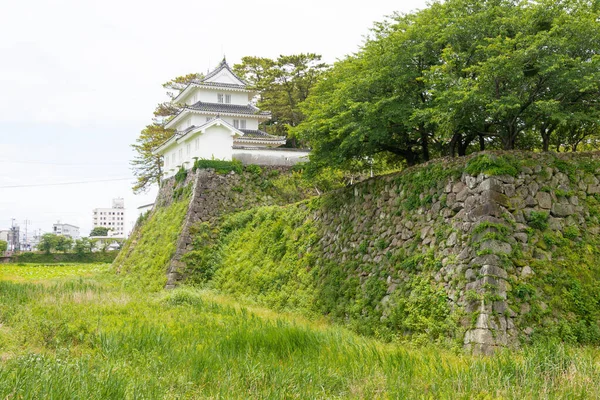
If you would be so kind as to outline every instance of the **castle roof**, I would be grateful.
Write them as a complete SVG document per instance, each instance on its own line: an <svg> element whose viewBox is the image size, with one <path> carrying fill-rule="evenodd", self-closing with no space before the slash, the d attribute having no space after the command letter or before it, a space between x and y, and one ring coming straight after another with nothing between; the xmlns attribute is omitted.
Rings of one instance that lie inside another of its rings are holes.
<svg viewBox="0 0 600 400"><path fill-rule="evenodd" d="M176 131L174 135L154 150L154 154L161 154L164 149L174 142L178 142L185 137L195 132L202 131L214 125L223 125L229 128L234 136L234 143L250 145L253 144L281 145L286 143L286 138L282 136L277 136L271 135L263 131L257 130L238 129L217 116L201 126L191 126L182 131Z"/></svg>
<svg viewBox="0 0 600 400"><path fill-rule="evenodd" d="M222 71L227 70L234 77L239 81L241 85L245 87L247 83L236 75L226 61L225 56L223 59L215 69L207 74L201 81L203 83L216 83L210 80Z"/></svg>
<svg viewBox="0 0 600 400"><path fill-rule="evenodd" d="M223 103L212 103L200 101L192 105L185 107L192 110L203 111L214 113L242 114L255 115L261 115L270 116L270 112L264 112L259 109L251 104L242 105Z"/></svg>
<svg viewBox="0 0 600 400"><path fill-rule="evenodd" d="M260 119L268 119L272 116L270 112L261 111L256 107L251 104L241 105L222 103L212 103L199 101L199 102L183 107L177 115L165 124L165 128L171 128L183 117L190 112L195 112L203 114L215 115L226 115L248 117L254 116Z"/></svg>
<svg viewBox="0 0 600 400"><path fill-rule="evenodd" d="M176 103L183 99L192 91L194 87L203 87L211 89L224 89L232 91L242 91L251 93L254 91L247 89L247 83L233 72L227 63L225 58L223 58L219 65L212 71L207 74L204 78L191 81L172 101ZM221 74L222 70L226 73ZM229 82L222 81L227 79Z"/></svg>

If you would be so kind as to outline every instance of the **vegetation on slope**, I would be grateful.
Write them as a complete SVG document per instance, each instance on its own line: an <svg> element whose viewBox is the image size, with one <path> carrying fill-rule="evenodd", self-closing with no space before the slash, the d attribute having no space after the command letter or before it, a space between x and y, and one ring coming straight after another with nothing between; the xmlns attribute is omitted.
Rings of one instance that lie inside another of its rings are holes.
<svg viewBox="0 0 600 400"><path fill-rule="evenodd" d="M434 278L441 267L442 258L433 249L422 252L413 247L394 249L375 261L368 255L376 250L388 248L390 242L374 236L331 258L318 243L331 228L323 225L318 216L324 209L335 215L356 196L355 188L337 191L319 198L281 207L262 207L223 216L219 221L195 225L194 249L183 258L192 272L192 282L203 283L241 298L281 310L296 310L308 315L326 315L358 332L388 340L409 339L420 341L455 339L453 345L462 346L461 320L470 317L449 305L448 294ZM600 277L600 245L597 228L600 221L600 195L584 198L588 213L586 229L570 224L561 233L548 223L549 211L534 211L528 214L527 253L515 248L513 252L502 257L509 275L509 299L518 329L533 328L533 334L520 339L537 341L549 338L575 343L600 343L600 301L598 297ZM524 169L531 170L542 162L571 178L599 170L600 163L593 154L582 154L578 157L568 157L522 153L483 153L463 159L436 161L410 169L387 179L399 184L406 194L397 212L416 212L446 198L442 192L432 195L430 189L443 187L448 179L459 177L464 171L474 176L483 174L513 179ZM481 225L472 235L480 235L474 246L486 237L503 241L515 219L506 215L507 227L489 223ZM334 233L338 241L353 234L355 221L338 221L341 228ZM386 179L375 179L368 182L375 197L385 193ZM447 238L453 227L430 222L439 240ZM565 187L547 188L557 196L572 196ZM526 265L536 273L525 278L516 271ZM391 278L395 281L393 292L388 292ZM369 225L360 228L368 235ZM540 169L541 176L549 172L545 169Z"/></svg>
<svg viewBox="0 0 600 400"><path fill-rule="evenodd" d="M491 357L483 358L452 353L437 347L408 348L384 344L352 334L345 330L257 308L241 307L227 298L196 289L183 288L161 293L141 293L123 287L108 267L84 266L45 266L11 267L11 273L0 278L0 398L118 398L122 399L217 398L237 399L262 398L508 398L514 399L548 397L557 399L592 398L600 396L600 354L597 349L572 347L549 343L514 352L505 351ZM52 270L73 270L78 276L48 279L62 274ZM30 275L33 267L39 276Z"/></svg>
<svg viewBox="0 0 600 400"><path fill-rule="evenodd" d="M148 216L140 221L133 234L125 244L113 264L117 271L124 275L124 283L151 291L161 290L166 282L166 268L175 252L177 242L189 204L189 194L181 194L182 198L165 207L158 207Z"/></svg>

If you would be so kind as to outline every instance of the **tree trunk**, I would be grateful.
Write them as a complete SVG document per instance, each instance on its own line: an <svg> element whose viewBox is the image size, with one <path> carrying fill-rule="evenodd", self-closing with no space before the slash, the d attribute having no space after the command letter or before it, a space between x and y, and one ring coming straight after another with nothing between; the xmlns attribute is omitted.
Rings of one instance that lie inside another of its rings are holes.
<svg viewBox="0 0 600 400"><path fill-rule="evenodd" d="M481 134L479 134L479 149L480 151L484 151L485 149L485 139L483 135Z"/></svg>
<svg viewBox="0 0 600 400"><path fill-rule="evenodd" d="M423 160L425 161L429 161L430 157L429 151L428 136L425 130L421 126L421 144Z"/></svg>
<svg viewBox="0 0 600 400"><path fill-rule="evenodd" d="M454 133L451 140L449 144L449 152L450 156L454 158L456 156L456 152L457 144L458 144L460 140L461 134L457 133Z"/></svg>
<svg viewBox="0 0 600 400"><path fill-rule="evenodd" d="M548 152L549 150L550 140L550 136L545 129L541 132L542 138L542 149L544 152Z"/></svg>

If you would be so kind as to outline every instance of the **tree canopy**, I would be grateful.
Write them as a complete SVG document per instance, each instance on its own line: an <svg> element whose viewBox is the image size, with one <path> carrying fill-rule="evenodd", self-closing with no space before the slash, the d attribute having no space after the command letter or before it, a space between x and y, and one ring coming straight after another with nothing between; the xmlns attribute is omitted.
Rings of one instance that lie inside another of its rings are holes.
<svg viewBox="0 0 600 400"><path fill-rule="evenodd" d="M281 55L276 60L259 57L243 57L241 63L233 66L234 72L248 83L254 89L258 92L257 106L262 109L270 111L272 115L271 120L265 123L265 129L271 134L289 137L291 146L296 148L298 144L295 137L289 134L289 128L297 126L304 120L304 115L299 105L306 100L312 88L329 66L321 61L321 56L313 53L302 53L295 55Z"/></svg>
<svg viewBox="0 0 600 400"><path fill-rule="evenodd" d="M139 193L148 190L152 184L159 184L162 174L163 163L162 156L152 153L157 148L174 134L174 130L164 128L164 123L178 114L181 109L181 105L171 102L179 93L182 90L194 80L201 79L204 75L197 73L192 73L184 76L179 76L163 84L163 88L167 90L168 101L159 103L154 110L154 119L152 124L146 126L140 133L135 144L130 145L135 151L135 157L130 163L133 172L136 178L133 188L133 193Z"/></svg>
<svg viewBox="0 0 600 400"><path fill-rule="evenodd" d="M93 228L90 233L90 236L106 236L108 235L109 227L97 226Z"/></svg>
<svg viewBox="0 0 600 400"><path fill-rule="evenodd" d="M336 63L316 85L301 107L306 119L291 131L312 146L311 163L315 166L332 166L346 169L363 168L374 160L386 160L411 165L440 155L463 155L470 151L491 148L507 149L576 150L582 146L594 146L599 135L600 107L600 33L598 17L598 2L574 0L525 2L510 0L449 0L443 3L435 2L422 11L394 17L376 25L360 51Z"/></svg>

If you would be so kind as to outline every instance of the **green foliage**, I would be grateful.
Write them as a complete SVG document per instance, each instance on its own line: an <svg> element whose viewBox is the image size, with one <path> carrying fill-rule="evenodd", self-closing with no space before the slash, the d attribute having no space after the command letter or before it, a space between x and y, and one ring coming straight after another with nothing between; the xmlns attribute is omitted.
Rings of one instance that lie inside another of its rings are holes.
<svg viewBox="0 0 600 400"><path fill-rule="evenodd" d="M38 250L45 252L46 254L50 254L52 250L54 250L56 247L58 240L58 235L50 233L43 234L37 246Z"/></svg>
<svg viewBox="0 0 600 400"><path fill-rule="evenodd" d="M509 227L503 224L499 223L495 223L487 221L483 221L476 226L472 231L473 234L478 234L486 231L490 229L494 230L503 236L508 235L509 231Z"/></svg>
<svg viewBox="0 0 600 400"><path fill-rule="evenodd" d="M532 211L528 218L528 223L532 228L537 229L541 231L547 229L548 225L549 213L542 211Z"/></svg>
<svg viewBox="0 0 600 400"><path fill-rule="evenodd" d="M199 159L194 162L193 170L194 172L198 169L214 169L218 173L222 174L226 174L232 171L236 173L241 174L243 170L243 164L238 160L229 161L221 160L215 160Z"/></svg>
<svg viewBox="0 0 600 400"><path fill-rule="evenodd" d="M64 253L66 253L71 250L71 249L73 245L73 239L70 237L59 235L57 235L55 243L55 247L56 251L61 251Z"/></svg>
<svg viewBox="0 0 600 400"><path fill-rule="evenodd" d="M107 236L108 234L109 228L100 226L95 226L90 233L90 236Z"/></svg>
<svg viewBox="0 0 600 400"><path fill-rule="evenodd" d="M11 267L10 274L0 268L0 311L2 318L0 340L3 357L0 373L0 398L88 398L92 399L161 398L422 398L424 393L433 398L488 398L492 392L508 398L538 398L541 392L552 398L596 398L600 396L597 365L599 350L594 347L570 346L555 340L546 340L519 350L505 350L489 357L468 356L428 343L421 347L387 344L355 335L342 328L236 303L214 293L186 287L159 293L144 293L124 289L107 265ZM416 280L411 284L420 295L407 299L405 308L414 312L395 316L403 328L420 330L435 318L446 319L436 286L426 280ZM33 270L37 278L29 278ZM424 299L424 307L417 306Z"/></svg>
<svg viewBox="0 0 600 400"><path fill-rule="evenodd" d="M460 176L461 171L458 165L450 162L447 163L434 163L421 167L408 169L399 174L396 178L397 182L403 185L403 188L406 193L406 197L402 202L402 206L405 210L410 211L431 203L432 199L432 195L426 193L433 189L445 184L449 178Z"/></svg>
<svg viewBox="0 0 600 400"><path fill-rule="evenodd" d="M139 136L136 140L136 143L131 146L135 152L135 157L130 163L134 174L136 178L136 182L133 188L134 193L140 193L146 191L154 184L158 185L163 173L163 163L162 156L154 153L157 148L166 141L173 136L174 132L172 129L165 129L163 125L158 123L154 123L147 126L141 131Z"/></svg>
<svg viewBox="0 0 600 400"><path fill-rule="evenodd" d="M413 277L403 291L398 292L394 297L395 306L390 317L391 324L398 330L405 333L410 332L418 335L426 344L429 340L444 339L453 334L456 324L452 319L445 290L430 279L424 276Z"/></svg>
<svg viewBox="0 0 600 400"><path fill-rule="evenodd" d="M444 155L465 155L474 151L489 149L511 149L573 151L598 147L600 109L596 106L599 102L600 60L595 53L600 43L595 2L535 2L450 0L432 3L421 10L406 14L398 14L381 23L377 23L359 51L337 62L314 88L301 108L307 117L293 132L310 143L312 150L310 159L317 167L330 166L352 170L368 170L373 161L386 160L398 166L411 165ZM488 170L494 174L514 173L513 169L484 163L473 170Z"/></svg>
<svg viewBox="0 0 600 400"><path fill-rule="evenodd" d="M167 266L175 252L177 240L182 228L184 218L188 208L189 198L185 196L167 207L157 207L143 223L138 226L124 245L113 264L116 271L124 276L124 282L128 285L151 291L161 290L166 282Z"/></svg>
<svg viewBox="0 0 600 400"><path fill-rule="evenodd" d="M258 108L271 111L272 118L263 125L267 132L276 135L289 137L288 145L292 147L300 147L296 137L288 134L289 127L297 126L304 118L300 105L304 102L314 86L318 82L324 71L328 68L327 64L321 62L321 56L313 53L303 53L292 55L280 55L276 60L262 57L243 57L241 63L233 66L234 71L249 83L251 87L259 93Z"/></svg>
<svg viewBox="0 0 600 400"><path fill-rule="evenodd" d="M517 176L519 172L519 165L517 160L513 156L507 155L479 154L467 163L465 170L468 174L475 176L481 174L492 176L502 175Z"/></svg>
<svg viewBox="0 0 600 400"><path fill-rule="evenodd" d="M254 175L256 175L258 176L262 174L262 169L260 166L252 164L244 166L244 170Z"/></svg>
<svg viewBox="0 0 600 400"><path fill-rule="evenodd" d="M186 180L188 172L184 167L180 167L180 168L175 175L175 177L174 177L177 184L183 183Z"/></svg>
<svg viewBox="0 0 600 400"><path fill-rule="evenodd" d="M200 222L190 228L190 233L193 237L193 250L189 251L182 257L182 261L186 263L187 269L186 273L190 275L188 283L204 283L211 279L221 260L220 255L214 243L218 231L211 227L210 223Z"/></svg>
<svg viewBox="0 0 600 400"><path fill-rule="evenodd" d="M116 258L119 253L118 251L97 252L91 253L88 246L83 254L79 253L79 252L63 254L54 253L50 254L27 252L21 253L11 258L11 262L16 263L29 263L42 264L65 263L111 263Z"/></svg>
<svg viewBox="0 0 600 400"><path fill-rule="evenodd" d="M5 252L7 250L8 246L8 242L4 241L5 240L0 240L0 252Z"/></svg>
<svg viewBox="0 0 600 400"><path fill-rule="evenodd" d="M220 227L220 236L217 244L206 249L210 257L221 257L212 284L219 289L244 297L252 298L275 309L294 309L309 312L313 311L316 293L314 288L315 282L310 271L315 261L311 248L316 244L317 237L314 224L307 220L307 207L302 203L281 208L273 207L260 208L234 214L226 217ZM202 244L203 240L199 239L198 243Z"/></svg>
<svg viewBox="0 0 600 400"><path fill-rule="evenodd" d="M581 233L579 229L576 225L570 225L566 227L565 228L562 233L564 237L571 240L575 240L579 238L581 235Z"/></svg>

